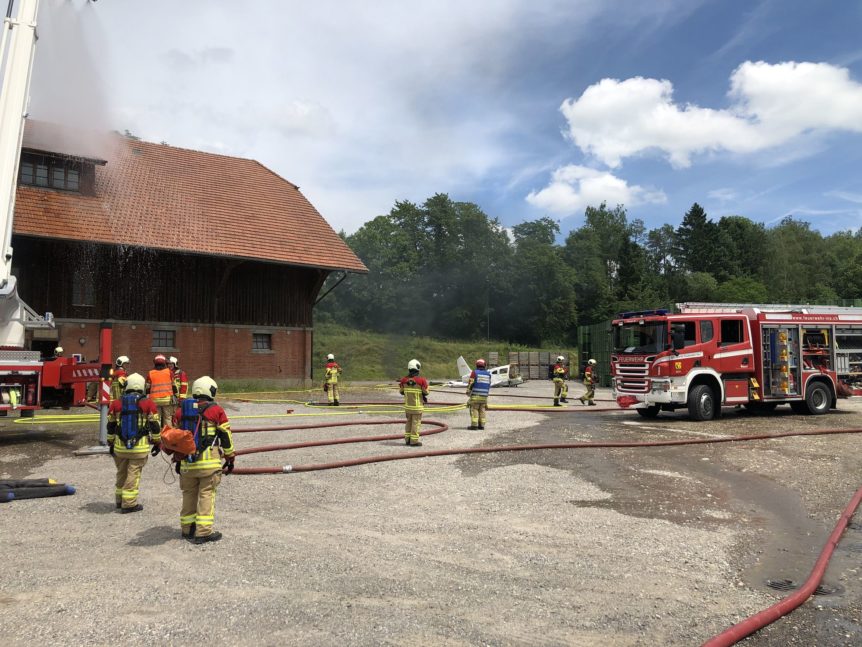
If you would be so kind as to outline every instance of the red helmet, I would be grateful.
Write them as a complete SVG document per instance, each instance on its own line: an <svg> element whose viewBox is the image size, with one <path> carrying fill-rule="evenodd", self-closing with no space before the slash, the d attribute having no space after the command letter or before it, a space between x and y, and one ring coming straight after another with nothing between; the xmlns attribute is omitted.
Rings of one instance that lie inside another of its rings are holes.
<svg viewBox="0 0 862 647"><path fill-rule="evenodd" d="M485 368L486 364L486 360L481 358L476 360L476 367L479 368Z"/></svg>
<svg viewBox="0 0 862 647"><path fill-rule="evenodd" d="M153 360L155 364L166 364L167 360L165 356L161 354L159 354L155 356Z"/></svg>

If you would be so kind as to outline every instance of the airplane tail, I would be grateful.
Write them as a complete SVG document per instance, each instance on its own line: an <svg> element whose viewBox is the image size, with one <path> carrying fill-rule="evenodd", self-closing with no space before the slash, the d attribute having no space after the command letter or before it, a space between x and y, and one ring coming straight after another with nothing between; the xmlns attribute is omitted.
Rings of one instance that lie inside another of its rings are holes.
<svg viewBox="0 0 862 647"><path fill-rule="evenodd" d="M460 355L456 363L459 377L462 377L471 373L471 369L463 357Z"/></svg>

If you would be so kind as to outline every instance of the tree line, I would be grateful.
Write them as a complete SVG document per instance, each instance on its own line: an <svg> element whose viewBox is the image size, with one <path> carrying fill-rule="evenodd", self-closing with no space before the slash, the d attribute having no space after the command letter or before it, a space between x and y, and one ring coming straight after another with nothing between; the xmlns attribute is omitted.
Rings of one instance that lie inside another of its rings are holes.
<svg viewBox="0 0 862 647"><path fill-rule="evenodd" d="M829 303L862 298L862 229L824 236L804 222L789 216L771 228L742 216L727 216L713 222L696 202L675 229L670 223L648 231L641 220L629 218L624 205L587 207L583 225L569 233L559 245L560 224L547 216L505 229L498 219L487 216L476 204L451 200L446 194L436 194L421 205L398 201L388 215L376 217L351 235L340 235L369 268L369 275L352 275L322 300L315 311L319 321L333 321L364 330L455 339L499 339L533 346L574 343L575 326L611 319L619 311L660 307L684 301L799 303ZM336 280L331 277L324 291Z"/></svg>

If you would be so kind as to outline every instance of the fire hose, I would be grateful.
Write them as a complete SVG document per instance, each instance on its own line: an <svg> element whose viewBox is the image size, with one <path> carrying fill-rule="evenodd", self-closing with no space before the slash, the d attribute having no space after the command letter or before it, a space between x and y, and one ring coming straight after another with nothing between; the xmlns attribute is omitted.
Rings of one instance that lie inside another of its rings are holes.
<svg viewBox="0 0 862 647"><path fill-rule="evenodd" d="M862 433L862 428L826 429L728 437L646 441L620 441L557 443L460 448L371 456L325 463L263 467L235 468L233 473L251 475L319 471L382 462L452 455L562 449L584 449L675 446L737 442L774 439L790 437ZM844 511L828 540L809 577L800 589L768 608L733 626L704 643L702 647L726 647L734 644L799 607L811 596L823 577L831 557L850 519L862 500L862 488L860 488ZM238 450L235 454L242 455L319 446L399 439L400 434L368 437L355 437L255 447ZM299 425L234 429L235 433L248 433L268 431L282 431L328 427L379 424L403 424L403 420L338 422L315 425ZM448 425L439 421L425 420L422 425L432 425L434 429L421 432L422 436L448 431Z"/></svg>

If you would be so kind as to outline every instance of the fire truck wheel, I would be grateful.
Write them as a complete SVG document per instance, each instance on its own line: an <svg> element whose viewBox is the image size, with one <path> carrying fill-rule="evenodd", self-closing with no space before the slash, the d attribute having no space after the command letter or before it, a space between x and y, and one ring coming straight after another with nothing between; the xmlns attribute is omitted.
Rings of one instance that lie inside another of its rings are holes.
<svg viewBox="0 0 862 647"><path fill-rule="evenodd" d="M659 415L660 409L660 405L654 405L649 407L636 409L639 415L646 418L655 418Z"/></svg>
<svg viewBox="0 0 862 647"><path fill-rule="evenodd" d="M690 417L694 420L699 421L710 420L715 417L716 409L716 405L714 391L707 385L701 384L693 387L689 393L688 402L688 408Z"/></svg>
<svg viewBox="0 0 862 647"><path fill-rule="evenodd" d="M808 412L813 415L821 415L827 413L831 405L831 394L829 389L822 383L818 382L813 384L808 388L805 399L805 403L807 407Z"/></svg>

